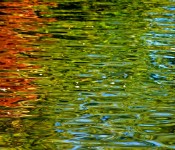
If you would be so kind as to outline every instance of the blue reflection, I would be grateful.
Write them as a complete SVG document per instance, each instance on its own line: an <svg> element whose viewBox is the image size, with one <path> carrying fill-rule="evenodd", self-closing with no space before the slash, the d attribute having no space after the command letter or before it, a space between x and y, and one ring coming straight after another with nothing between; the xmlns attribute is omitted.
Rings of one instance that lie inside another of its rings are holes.
<svg viewBox="0 0 175 150"><path fill-rule="evenodd" d="M104 116L100 119L103 121L107 121L110 117L111 116Z"/></svg>
<svg viewBox="0 0 175 150"><path fill-rule="evenodd" d="M170 6L168 7L163 7L166 9L171 11L175 11L175 7L174 6Z"/></svg>

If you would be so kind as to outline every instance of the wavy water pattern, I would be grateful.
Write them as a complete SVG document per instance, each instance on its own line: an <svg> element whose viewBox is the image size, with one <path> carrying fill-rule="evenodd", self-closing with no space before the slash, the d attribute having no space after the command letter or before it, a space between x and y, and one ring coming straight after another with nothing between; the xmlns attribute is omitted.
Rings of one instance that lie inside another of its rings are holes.
<svg viewBox="0 0 175 150"><path fill-rule="evenodd" d="M107 149L175 149L175 140L174 131L175 127L174 82L175 56L174 37L175 37L174 2L166 0L161 1L155 0L150 1L144 0L129 1L107 0L98 1L74 0L36 1L26 1L27 7L22 6L25 11L19 12L18 17L22 17L23 22L14 28L12 26L10 32L18 36L23 39L24 47L30 48L30 50L20 50L14 53L11 61L24 64L31 63L30 67L18 68L16 64L4 69L17 73L13 68L20 70L22 76L24 71L26 77L36 79L29 82L25 85L26 89L32 89L28 85L35 87L34 92L29 90L21 92L23 88L16 90L22 95L34 94L36 97L21 108L27 107L27 115L24 115L19 118L9 117L1 120L7 123L6 125L1 124L1 130L3 142L0 143L1 147L20 149L70 149L75 150L92 149L96 150ZM4 7L14 8L15 1L9 7L0 2L2 11L0 15L5 18L12 15L5 11ZM4 84L7 80L2 74L2 80ZM4 22L4 28L8 26L8 21ZM6 137L7 131L14 133ZM20 49L22 44L15 43ZM6 88L2 87L0 90L4 92ZM22 84L20 80L13 80ZM12 80L8 80L9 84L11 85ZM17 107L11 109L16 111ZM30 10L30 13L23 13ZM6 97L7 93L2 96Z"/></svg>

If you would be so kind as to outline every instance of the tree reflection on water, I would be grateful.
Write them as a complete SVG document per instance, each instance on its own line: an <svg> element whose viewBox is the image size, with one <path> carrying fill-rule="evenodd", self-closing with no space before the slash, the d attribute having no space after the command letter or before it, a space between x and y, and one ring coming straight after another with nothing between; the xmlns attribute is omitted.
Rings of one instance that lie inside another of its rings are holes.
<svg viewBox="0 0 175 150"><path fill-rule="evenodd" d="M36 31L40 28L43 27L46 22L44 19L37 16L34 9L34 6L38 6L43 5L44 7L44 3L40 3L36 0L25 0L22 2L0 2L0 32L1 30L0 39L0 71L0 106L14 107L22 105L22 103L19 103L20 101L33 100L37 98L37 95L35 94L36 88L32 82L37 79L35 77L31 77L27 74L30 72L38 69L40 66L35 64L29 63L37 58L28 58L27 53L40 50L36 47L33 47L32 43L41 37L44 36ZM1 109L0 116L8 116L12 113L7 112L5 113ZM45 3L51 6L55 3ZM47 19L50 23L52 20ZM43 35L47 37L47 34ZM23 55L26 54L26 56Z"/></svg>
<svg viewBox="0 0 175 150"><path fill-rule="evenodd" d="M33 104L30 104L30 102L38 101L37 86L35 83L37 81L38 77L34 75L42 67L36 63L38 58L33 56L33 53L40 52L40 47L34 44L40 41L40 38L50 36L46 33L40 33L39 29L43 28L48 23L54 21L54 19L42 18L42 13L44 14L45 10L48 6L53 7L54 3L39 2L39 0L24 0L19 2L15 0L10 2L6 1L0 2L0 32L1 30L0 39L0 83L0 127L0 147L5 149L18 148L24 147L23 148L27 149L32 146L36 146L38 141L42 140L43 134L41 134L42 137L40 137L38 132L41 132L37 129L42 129L41 123L43 122L43 118L37 116L40 116L40 108L36 108ZM37 7L42 7L42 11L37 11ZM33 117L30 119L25 119L27 118L31 116ZM35 135L34 131L38 136L33 138ZM34 111L33 115L29 114ZM39 117L36 119L35 116Z"/></svg>

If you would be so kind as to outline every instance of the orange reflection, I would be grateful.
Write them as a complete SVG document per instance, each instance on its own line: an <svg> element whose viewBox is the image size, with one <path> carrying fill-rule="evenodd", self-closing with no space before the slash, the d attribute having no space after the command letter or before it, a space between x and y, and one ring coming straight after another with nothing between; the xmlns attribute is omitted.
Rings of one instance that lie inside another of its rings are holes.
<svg viewBox="0 0 175 150"><path fill-rule="evenodd" d="M37 98L37 95L31 93L35 93L36 87L31 82L36 79L32 78L28 78L24 77L20 74L20 70L30 69L30 70L38 68L40 66L37 66L25 63L25 57L19 57L21 52L25 52L33 50L32 45L35 41L43 35L43 34L37 32L38 29L43 27L46 23L54 21L54 19L39 18L35 13L34 8L35 7L42 5L46 7L55 5L55 3L46 3L36 0L23 0L23 2L16 1L12 2L0 2L0 32L1 30L0 39L0 106L5 106L12 107L21 105L17 102L21 101L35 99ZM28 32L32 32L34 34L29 34ZM45 34L44 36L49 36L49 34ZM31 58L26 58L29 59Z"/></svg>

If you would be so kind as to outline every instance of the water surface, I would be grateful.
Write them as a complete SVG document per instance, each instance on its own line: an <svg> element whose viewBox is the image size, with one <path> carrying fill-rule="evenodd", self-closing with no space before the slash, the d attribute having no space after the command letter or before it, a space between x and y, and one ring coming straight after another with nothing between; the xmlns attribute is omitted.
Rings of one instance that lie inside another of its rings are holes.
<svg viewBox="0 0 175 150"><path fill-rule="evenodd" d="M96 150L107 149L175 149L175 138L174 134L175 124L174 86L175 52L174 41L175 29L175 6L173 1L164 0L162 1L147 1L145 0L132 2L128 0L122 1L108 1L104 0L100 1L89 1L81 0L63 1L59 0L51 1L20 1L22 2L10 1L0 2L0 27L1 31L0 66L0 102L1 128L0 147L3 149L70 149L74 150L85 149L92 149Z"/></svg>

